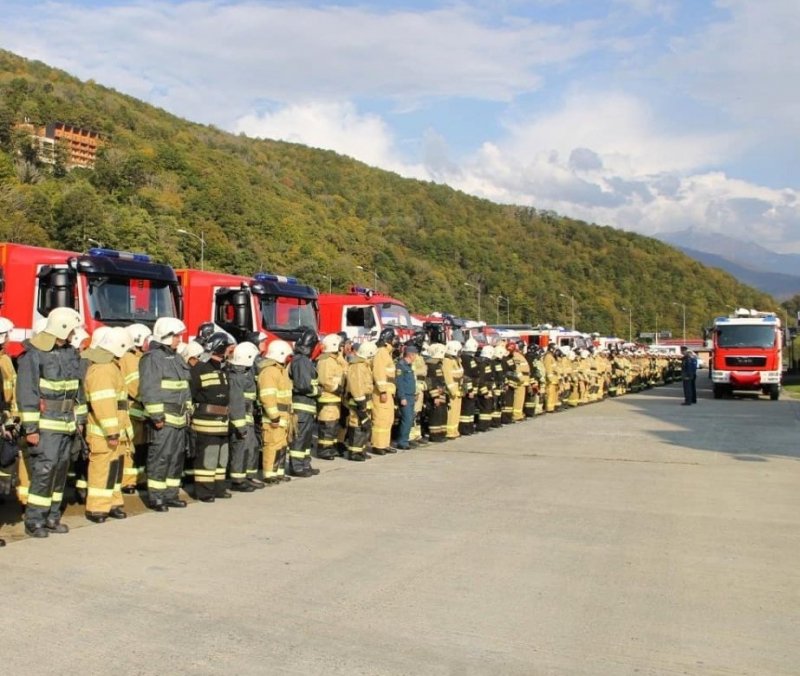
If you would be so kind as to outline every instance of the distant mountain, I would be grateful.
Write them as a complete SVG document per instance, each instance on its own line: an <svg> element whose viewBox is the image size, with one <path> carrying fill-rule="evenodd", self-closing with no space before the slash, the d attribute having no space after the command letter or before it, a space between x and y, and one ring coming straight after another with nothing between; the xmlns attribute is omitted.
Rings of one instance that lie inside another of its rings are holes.
<svg viewBox="0 0 800 676"><path fill-rule="evenodd" d="M656 238L682 249L688 249L713 255L736 264L742 268L765 273L779 273L792 276L800 275L800 254L781 254L770 250L754 242L737 239L718 233L712 233L691 228L682 231L656 234ZM719 265L741 279L744 279L726 267ZM763 286L755 285L764 290Z"/></svg>
<svg viewBox="0 0 800 676"><path fill-rule="evenodd" d="M682 252L707 266L719 268L734 276L741 282L759 289L774 296L779 300L784 300L800 292L800 275L793 275L755 270L738 264L724 257L714 254L696 250L682 246L677 246Z"/></svg>

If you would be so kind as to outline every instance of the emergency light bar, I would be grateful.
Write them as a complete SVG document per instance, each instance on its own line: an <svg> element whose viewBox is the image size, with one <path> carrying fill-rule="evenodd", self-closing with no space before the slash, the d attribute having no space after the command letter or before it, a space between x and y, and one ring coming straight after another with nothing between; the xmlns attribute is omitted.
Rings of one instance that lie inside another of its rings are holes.
<svg viewBox="0 0 800 676"><path fill-rule="evenodd" d="M259 282L277 282L289 284L299 284L297 278L261 272L254 275L254 279Z"/></svg>
<svg viewBox="0 0 800 676"><path fill-rule="evenodd" d="M88 251L88 255L97 257L114 258L145 263L150 263L151 259L149 255L115 250L104 248L93 248Z"/></svg>

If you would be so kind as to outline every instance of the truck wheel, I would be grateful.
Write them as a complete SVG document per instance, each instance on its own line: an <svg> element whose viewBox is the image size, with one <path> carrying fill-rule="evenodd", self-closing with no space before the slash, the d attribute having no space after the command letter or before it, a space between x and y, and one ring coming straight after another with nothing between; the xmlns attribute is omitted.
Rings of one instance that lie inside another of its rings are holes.
<svg viewBox="0 0 800 676"><path fill-rule="evenodd" d="M721 399L724 391L722 386L716 383L713 387L713 395L715 399Z"/></svg>
<svg viewBox="0 0 800 676"><path fill-rule="evenodd" d="M769 394L770 400L775 401L779 400L780 389L779 385L776 384L771 386Z"/></svg>

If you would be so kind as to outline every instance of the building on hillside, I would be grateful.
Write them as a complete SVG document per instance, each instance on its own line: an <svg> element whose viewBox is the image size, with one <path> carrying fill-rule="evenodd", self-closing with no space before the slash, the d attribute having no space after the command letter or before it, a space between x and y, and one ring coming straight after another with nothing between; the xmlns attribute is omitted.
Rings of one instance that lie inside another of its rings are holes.
<svg viewBox="0 0 800 676"><path fill-rule="evenodd" d="M67 156L66 165L68 169L76 167L93 168L98 150L105 141L105 137L97 131L86 129L61 122L51 122L44 126L39 126L26 122L15 126L16 129L28 132L36 140L39 160L44 163L55 164L56 160L56 149L59 144L66 150Z"/></svg>

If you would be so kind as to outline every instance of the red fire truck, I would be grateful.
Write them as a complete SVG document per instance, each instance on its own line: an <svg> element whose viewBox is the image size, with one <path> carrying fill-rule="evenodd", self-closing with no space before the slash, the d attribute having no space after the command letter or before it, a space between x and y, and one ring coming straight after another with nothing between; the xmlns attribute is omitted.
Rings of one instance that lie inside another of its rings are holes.
<svg viewBox="0 0 800 676"><path fill-rule="evenodd" d="M711 338L710 374L715 399L739 390L762 392L775 401L779 398L783 370L782 359L783 333L780 318L774 313L743 309L738 309L733 315L717 317L714 321Z"/></svg>
<svg viewBox="0 0 800 676"><path fill-rule="evenodd" d="M320 334L346 332L351 339L358 341L368 338L376 338L382 329L387 326L395 327L401 340L407 340L413 333L415 328L408 310L403 302L392 297L364 287L352 286L348 294L323 294L319 295Z"/></svg>
<svg viewBox="0 0 800 676"><path fill-rule="evenodd" d="M170 266L152 262L149 256L94 247L85 254L11 243L0 243L0 313L14 323L15 327L10 336L9 353L13 356L20 354L22 341L30 337L34 324L56 307L72 307L80 313L89 332L101 325L122 326L136 322L152 326L158 317L178 317L182 313L180 291L175 272Z"/></svg>
<svg viewBox="0 0 800 676"><path fill-rule="evenodd" d="M213 322L240 341L260 331L265 332L269 338L280 338L293 343L305 327L317 330L317 292L315 288L301 284L296 278L264 273L257 273L251 277L191 269L179 269L177 273L183 292L185 312L184 319L190 336L196 335L200 325L207 322Z"/></svg>

